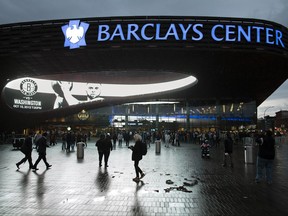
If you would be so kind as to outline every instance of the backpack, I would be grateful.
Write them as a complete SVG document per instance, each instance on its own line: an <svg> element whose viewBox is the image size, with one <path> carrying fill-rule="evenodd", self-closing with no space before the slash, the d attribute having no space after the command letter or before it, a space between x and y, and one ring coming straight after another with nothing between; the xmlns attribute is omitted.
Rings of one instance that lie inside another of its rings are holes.
<svg viewBox="0 0 288 216"><path fill-rule="evenodd" d="M146 142L141 142L141 152L143 156L147 154L147 146Z"/></svg>

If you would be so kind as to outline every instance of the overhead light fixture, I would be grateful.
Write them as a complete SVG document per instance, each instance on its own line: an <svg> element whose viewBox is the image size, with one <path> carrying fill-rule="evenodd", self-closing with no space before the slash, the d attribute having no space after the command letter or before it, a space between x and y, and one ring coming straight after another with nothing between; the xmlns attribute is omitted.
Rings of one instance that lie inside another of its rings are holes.
<svg viewBox="0 0 288 216"><path fill-rule="evenodd" d="M152 104L150 105L157 104L176 104L180 102L163 101L144 101L143 102L139 102L127 103L123 104L126 105L148 105Z"/></svg>

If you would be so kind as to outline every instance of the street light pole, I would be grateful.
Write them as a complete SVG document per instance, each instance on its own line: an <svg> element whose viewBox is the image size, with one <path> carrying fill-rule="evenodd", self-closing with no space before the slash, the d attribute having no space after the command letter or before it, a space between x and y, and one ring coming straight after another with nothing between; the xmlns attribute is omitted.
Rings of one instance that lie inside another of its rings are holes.
<svg viewBox="0 0 288 216"><path fill-rule="evenodd" d="M266 111L271 108L274 108L274 106L270 106L266 108L264 112L264 130L266 130L267 126L267 118L265 118Z"/></svg>
<svg viewBox="0 0 288 216"><path fill-rule="evenodd" d="M274 108L274 106L270 106L266 108L264 112L264 118L265 120L265 115L267 110L271 108Z"/></svg>

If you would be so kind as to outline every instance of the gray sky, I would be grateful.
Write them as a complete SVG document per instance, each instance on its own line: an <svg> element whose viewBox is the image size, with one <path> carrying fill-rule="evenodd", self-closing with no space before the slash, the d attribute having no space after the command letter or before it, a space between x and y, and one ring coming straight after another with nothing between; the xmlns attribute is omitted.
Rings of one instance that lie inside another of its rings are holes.
<svg viewBox="0 0 288 216"><path fill-rule="evenodd" d="M47 1L39 0L0 0L0 24L17 22L43 20L51 19L76 18L92 17L115 16L157 15L210 16L250 18L255 18L268 20L277 22L288 27L288 0L80 0L51 0Z"/></svg>
<svg viewBox="0 0 288 216"><path fill-rule="evenodd" d="M0 24L46 20L82 18L93 17L126 16L166 16L207 16L228 17L251 18L262 19L272 21L288 27L288 0L51 0L47 1L39 0L0 0ZM287 81L263 103L258 108L258 116L263 117L264 113L273 116L278 110L288 110L288 81ZM275 107L267 109L270 105Z"/></svg>

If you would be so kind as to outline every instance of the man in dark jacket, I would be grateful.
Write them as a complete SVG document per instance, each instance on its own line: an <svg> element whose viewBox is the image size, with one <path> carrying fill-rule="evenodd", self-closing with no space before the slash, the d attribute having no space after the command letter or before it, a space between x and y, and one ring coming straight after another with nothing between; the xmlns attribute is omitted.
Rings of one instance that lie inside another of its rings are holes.
<svg viewBox="0 0 288 216"><path fill-rule="evenodd" d="M259 183L263 177L263 171L265 167L266 173L266 180L268 184L272 184L272 171L273 163L275 156L275 140L272 135L272 131L268 130L267 132L266 130L266 135L262 138L257 139L256 141L259 146L259 149L257 159L257 169L256 180L255 178L256 183Z"/></svg>
<svg viewBox="0 0 288 216"><path fill-rule="evenodd" d="M227 159L229 156L230 162L230 167L233 167L232 152L233 154L233 142L230 132L227 132L226 137L226 139L224 141L224 156L223 167L226 167L227 165Z"/></svg>
<svg viewBox="0 0 288 216"><path fill-rule="evenodd" d="M110 154L110 153L113 149L113 147L111 139L110 133L107 133L105 140L103 149L104 153L104 157L105 167L108 167L108 161Z"/></svg>
<svg viewBox="0 0 288 216"><path fill-rule="evenodd" d="M47 143L47 134L48 133L44 132L41 137L36 144L38 153L39 154L38 158L35 163L32 169L35 171L38 170L37 166L41 159L43 159L43 160L45 164L47 169L49 169L52 165L49 164L46 159L46 147L50 147L49 146Z"/></svg>
<svg viewBox="0 0 288 216"><path fill-rule="evenodd" d="M32 139L32 134L33 136L32 132L29 132L29 135L26 137L24 142L22 146L21 147L21 152L26 155L25 156L22 160L17 163L16 162L17 169L21 169L20 168L19 166L23 163L25 163L28 159L29 164L29 168L32 169L33 166L31 154L32 154L32 148L33 144Z"/></svg>
<svg viewBox="0 0 288 216"><path fill-rule="evenodd" d="M102 164L102 160L104 153L105 137L105 136L106 135L102 134L101 133L100 138L96 143L95 146L97 147L99 158L99 165L101 168Z"/></svg>
<svg viewBox="0 0 288 216"><path fill-rule="evenodd" d="M110 154L110 150L111 152L113 148L111 138L109 132L106 136L106 138L104 134L102 134L100 135L100 139L96 142L96 146L98 150L99 158L99 165L101 168L102 164L102 159L104 155L104 159L105 167L108 167L108 161Z"/></svg>

